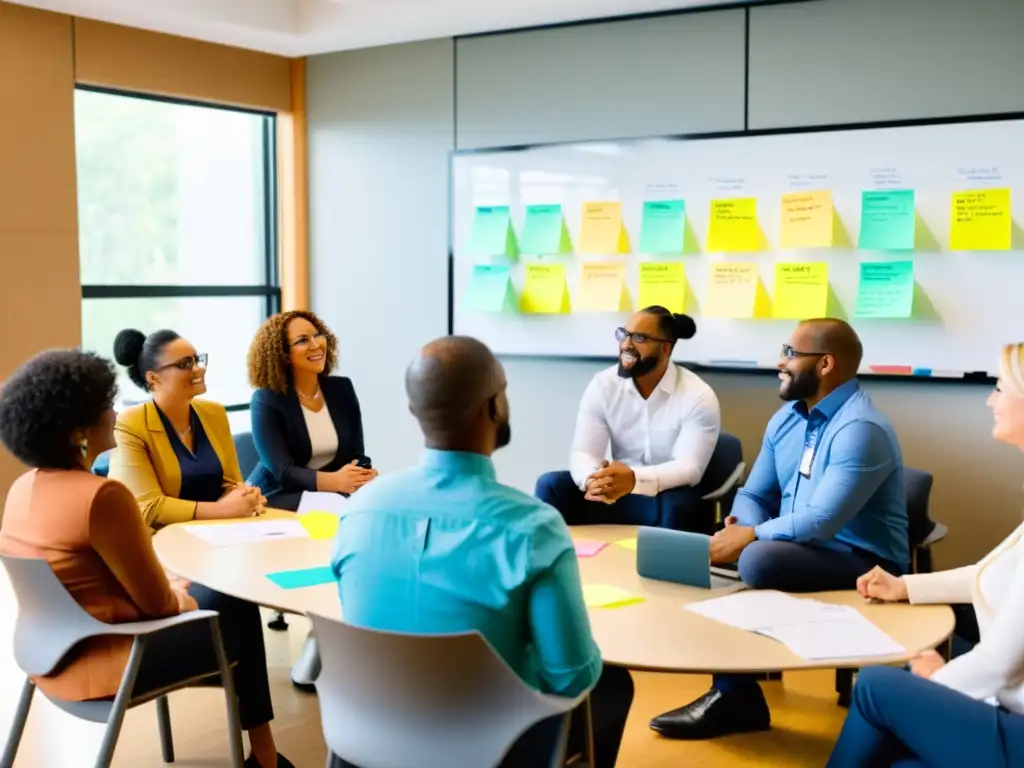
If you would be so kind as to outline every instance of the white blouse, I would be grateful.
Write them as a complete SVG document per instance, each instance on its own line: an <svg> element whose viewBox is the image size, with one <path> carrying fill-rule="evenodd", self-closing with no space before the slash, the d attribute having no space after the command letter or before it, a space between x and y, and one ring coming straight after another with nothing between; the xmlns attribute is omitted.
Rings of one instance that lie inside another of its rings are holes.
<svg viewBox="0 0 1024 768"><path fill-rule="evenodd" d="M1024 714L1024 525L1022 525L976 565L930 574L903 576L911 603L974 603L982 641L969 652L951 661L932 676L932 680L973 698L1000 705L1017 714Z"/></svg>
<svg viewBox="0 0 1024 768"><path fill-rule="evenodd" d="M311 459L306 465L308 469L318 470L330 463L335 458L338 447L338 436L332 420L326 402L322 408L315 412L302 405L302 410L311 446Z"/></svg>

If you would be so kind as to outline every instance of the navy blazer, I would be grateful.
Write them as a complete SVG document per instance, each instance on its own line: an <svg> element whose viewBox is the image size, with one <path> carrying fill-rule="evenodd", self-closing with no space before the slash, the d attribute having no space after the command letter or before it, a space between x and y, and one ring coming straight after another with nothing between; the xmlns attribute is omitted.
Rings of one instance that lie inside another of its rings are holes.
<svg viewBox="0 0 1024 768"><path fill-rule="evenodd" d="M290 502L284 508L293 507L302 491L317 491L316 472L333 472L356 459L369 465L369 459L365 456L360 407L350 378L336 376L321 376L319 380L321 392L338 436L338 449L332 461L317 471L306 466L312 457L312 449L305 420L298 397L293 389L283 395L264 389L255 390L250 405L253 437L259 460L248 479L250 484L259 487L271 506L275 506L272 496L287 494Z"/></svg>

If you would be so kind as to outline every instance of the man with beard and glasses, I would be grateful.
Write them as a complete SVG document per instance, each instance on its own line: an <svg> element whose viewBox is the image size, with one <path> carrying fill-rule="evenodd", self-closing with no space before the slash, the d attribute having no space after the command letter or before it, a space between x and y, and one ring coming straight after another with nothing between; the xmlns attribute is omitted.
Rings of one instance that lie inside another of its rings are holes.
<svg viewBox="0 0 1024 768"><path fill-rule="evenodd" d="M841 319L819 319L802 322L782 349L779 365L780 397L787 402L768 423L761 451L743 488L739 491L725 528L712 538L711 560L722 564L738 561L739 575L750 588L802 592L855 589L858 577L878 566L895 575L909 571L908 524L900 447L893 427L855 380L862 356L862 345L854 330ZM714 675L713 689L692 703L652 719L651 728L669 738L700 739L741 732L769 729L771 713L753 675Z"/></svg>
<svg viewBox="0 0 1024 768"><path fill-rule="evenodd" d="M559 510L569 524L631 524L712 533L710 520L697 488L716 448L721 420L717 395L700 377L670 360L676 341L693 337L697 328L688 315L674 315L662 306L651 306L633 315L625 326L615 330L619 346L618 364L596 374L585 391L580 405L570 457L570 470L545 474L537 482L535 494ZM610 444L612 461L605 460Z"/></svg>
<svg viewBox="0 0 1024 768"><path fill-rule="evenodd" d="M589 625L573 542L564 521L555 510L529 495L499 483L490 456L510 441L509 411L504 370L486 346L470 337L444 337L425 346L406 370L406 387L411 409L424 435L427 450L419 466L381 476L352 496L339 526L332 563L346 622L383 631L444 634L479 631L527 684L544 692L572 697L594 687L590 695L596 768L614 767L633 694L633 682L628 669L604 666ZM502 764L503 768L531 768L549 763L562 719L541 722L522 737ZM574 728L569 735L569 755L582 750L583 728ZM347 765L336 757L332 765Z"/></svg>

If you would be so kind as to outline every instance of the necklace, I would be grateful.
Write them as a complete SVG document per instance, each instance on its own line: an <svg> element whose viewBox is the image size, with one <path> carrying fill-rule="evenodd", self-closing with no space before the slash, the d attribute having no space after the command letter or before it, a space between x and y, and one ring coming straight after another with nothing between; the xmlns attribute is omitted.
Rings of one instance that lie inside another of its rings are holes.
<svg viewBox="0 0 1024 768"><path fill-rule="evenodd" d="M319 400L321 393L319 385L318 385L315 391L312 395L308 395L297 389L296 391L300 398L303 398L309 400Z"/></svg>

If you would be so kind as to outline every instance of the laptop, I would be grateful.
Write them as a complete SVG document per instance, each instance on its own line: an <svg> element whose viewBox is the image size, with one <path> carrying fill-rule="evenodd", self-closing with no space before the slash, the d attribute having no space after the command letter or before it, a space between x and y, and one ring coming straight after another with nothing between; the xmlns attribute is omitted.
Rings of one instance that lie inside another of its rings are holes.
<svg viewBox="0 0 1024 768"><path fill-rule="evenodd" d="M637 573L643 577L708 589L739 589L743 587L737 572L727 568L711 567L709 551L711 537L701 534L651 527L639 527L637 542Z"/></svg>

